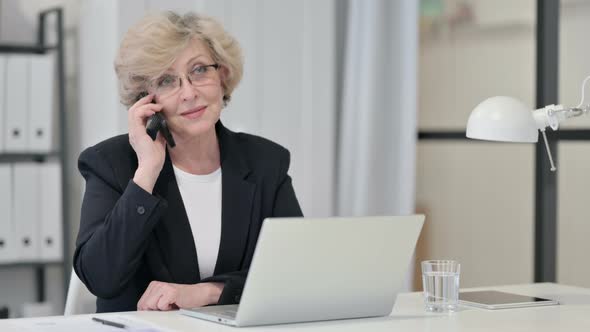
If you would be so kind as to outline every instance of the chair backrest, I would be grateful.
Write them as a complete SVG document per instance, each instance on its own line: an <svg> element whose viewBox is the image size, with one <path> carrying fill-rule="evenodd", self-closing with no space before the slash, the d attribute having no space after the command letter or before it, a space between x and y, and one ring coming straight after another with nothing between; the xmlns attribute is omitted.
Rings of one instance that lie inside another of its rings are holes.
<svg viewBox="0 0 590 332"><path fill-rule="evenodd" d="M64 312L64 315L87 314L96 312L96 298L86 287L79 278L73 269L72 270L68 290Z"/></svg>

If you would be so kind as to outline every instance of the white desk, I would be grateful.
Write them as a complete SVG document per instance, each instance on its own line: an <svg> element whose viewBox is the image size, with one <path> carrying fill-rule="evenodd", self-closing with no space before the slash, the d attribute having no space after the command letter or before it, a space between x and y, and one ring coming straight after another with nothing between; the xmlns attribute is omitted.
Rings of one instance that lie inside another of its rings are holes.
<svg viewBox="0 0 590 332"><path fill-rule="evenodd" d="M493 311L463 307L457 313L447 314L425 313L421 293L404 293L399 295L391 316L379 318L347 320L312 323L278 325L262 327L241 328L250 331L392 331L590 331L590 289L547 283L508 286L489 287L485 288L512 292L528 295L546 297L559 300L563 305L556 306L510 309ZM237 329L180 315L176 312L134 312L116 315L130 315L156 324L173 331L233 331ZM0 321L0 331L7 332L20 331L14 324L15 320ZM112 314L91 315L106 317ZM68 319L66 316L55 319Z"/></svg>

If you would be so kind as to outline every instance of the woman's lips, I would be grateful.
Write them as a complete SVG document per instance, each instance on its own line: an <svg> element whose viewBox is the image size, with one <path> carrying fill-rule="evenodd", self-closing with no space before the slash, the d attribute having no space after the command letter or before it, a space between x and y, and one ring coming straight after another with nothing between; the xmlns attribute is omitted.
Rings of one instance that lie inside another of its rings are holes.
<svg viewBox="0 0 590 332"><path fill-rule="evenodd" d="M181 113L182 116L189 119L195 119L199 117L203 114L206 109L206 106L201 106Z"/></svg>

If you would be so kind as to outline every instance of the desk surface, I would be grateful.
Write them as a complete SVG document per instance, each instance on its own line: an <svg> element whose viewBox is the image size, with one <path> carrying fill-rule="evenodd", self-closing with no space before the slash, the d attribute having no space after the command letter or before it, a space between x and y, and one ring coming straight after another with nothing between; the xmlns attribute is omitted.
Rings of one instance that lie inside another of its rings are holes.
<svg viewBox="0 0 590 332"><path fill-rule="evenodd" d="M242 328L249 331L389 331L530 331L590 330L590 289L548 283L489 287L484 288L505 291L528 295L552 298L558 300L563 305L555 306L497 310L493 311L462 306L458 312L447 314L428 313L424 311L422 293L403 293L398 296L393 312L389 317L294 324L277 325L264 327ZM176 312L133 312L116 315L128 315L145 320L172 331L233 331L237 329L181 315ZM0 331L9 332L20 330L14 324L17 320L0 320ZM114 314L101 314L100 316L107 317ZM55 319L68 319L66 316Z"/></svg>

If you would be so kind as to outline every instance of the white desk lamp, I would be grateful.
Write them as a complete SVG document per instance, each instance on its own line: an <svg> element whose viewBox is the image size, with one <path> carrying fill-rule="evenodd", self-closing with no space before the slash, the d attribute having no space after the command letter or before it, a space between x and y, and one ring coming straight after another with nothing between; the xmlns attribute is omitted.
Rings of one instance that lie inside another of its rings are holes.
<svg viewBox="0 0 590 332"><path fill-rule="evenodd" d="M562 105L550 105L532 111L522 102L512 97L498 96L489 98L477 105L470 115L467 123L466 134L468 138L484 140L508 142L537 142L539 130L543 136L551 165L551 172L556 170L544 130L548 127L554 130L559 129L559 124L567 119L583 115L590 112L590 105L584 105L584 87L590 76L584 80L582 87L582 99L578 106L571 108L566 108Z"/></svg>

